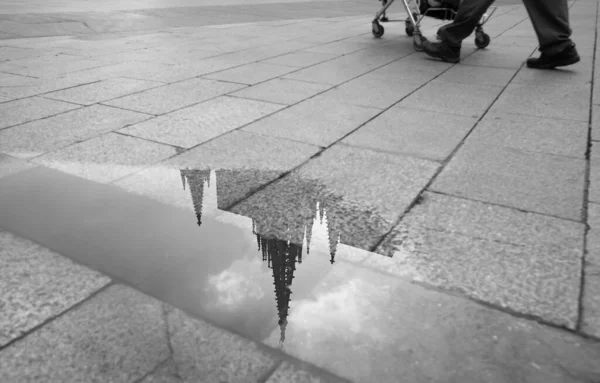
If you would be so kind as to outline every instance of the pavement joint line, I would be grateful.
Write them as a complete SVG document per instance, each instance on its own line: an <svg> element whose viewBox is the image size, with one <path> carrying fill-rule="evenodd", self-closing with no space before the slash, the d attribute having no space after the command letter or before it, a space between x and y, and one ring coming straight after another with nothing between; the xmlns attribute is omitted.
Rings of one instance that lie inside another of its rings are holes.
<svg viewBox="0 0 600 383"><path fill-rule="evenodd" d="M133 383L143 383L144 380L148 377L155 373L161 368L166 365L171 360L171 356L168 357L168 358L160 362L152 369L141 377L133 381Z"/></svg>
<svg viewBox="0 0 600 383"><path fill-rule="evenodd" d="M86 107L82 107L78 108L72 109L44 117L38 119L27 121L17 124L11 126L3 127L5 128L0 128L0 133L4 130L13 128L29 123L47 119L53 117L61 115L67 113L83 109ZM36 96L29 96L31 97L27 97L25 98L38 97ZM82 105L76 104L71 104L74 105L80 106ZM4 103L0 103L0 105L2 104ZM12 100L15 101L17 100Z"/></svg>
<svg viewBox="0 0 600 383"><path fill-rule="evenodd" d="M228 97L237 99L246 100L251 100L256 101L273 104L276 105L284 106L285 107L289 105L290 104L278 103L280 102L266 101L249 97L242 97L238 95L230 94L228 94L223 97Z"/></svg>
<svg viewBox="0 0 600 383"><path fill-rule="evenodd" d="M591 158L592 140L593 118L593 102L595 83L595 70L591 70L591 83L589 100L590 108L589 106L587 144L585 156L586 160L585 178L582 214L582 220L585 224L583 251L581 259L580 284L578 300L578 319L576 323L576 327L577 331L581 331L583 326L583 320L585 308L584 305L584 299L586 283L586 260L588 252L588 237L591 230L589 223L588 211L590 202L589 199L591 179ZM594 52L595 54L598 46L597 36L598 38L598 26L600 7L596 2L596 27L594 33ZM592 68L595 68L596 60L596 53L592 58Z"/></svg>
<svg viewBox="0 0 600 383"><path fill-rule="evenodd" d="M446 193L432 189L427 189L427 192L436 194L455 198L463 200L476 202L483 203L488 205L493 206L504 208L525 213L533 214L537 215L556 219L569 222L586 225L584 221L567 218L558 216L550 214L527 210L520 208L508 205L486 201L478 199L468 198L464 196Z"/></svg>
<svg viewBox="0 0 600 383"><path fill-rule="evenodd" d="M11 73L7 71L0 71L0 73L13 75L14 76L19 76L28 78L39 79L39 77L32 76L26 75L21 74ZM12 60L7 60L3 62L8 62ZM0 88L7 87L5 86L0 86ZM41 56L36 56L39 57Z"/></svg>
<svg viewBox="0 0 600 383"><path fill-rule="evenodd" d="M57 314L50 317L40 323L29 330L24 332L15 338L3 345L0 345L0 352L5 349L10 347L45 326L61 318L68 313L78 308L98 295L106 290L114 284L113 279L91 293L86 297L67 308ZM82 267L88 270L92 270L87 266L76 262L58 253L61 256Z"/></svg>
<svg viewBox="0 0 600 383"><path fill-rule="evenodd" d="M90 82L79 84L45 92L18 98L9 100L9 101L0 102L0 104L27 99L27 98L40 97L48 99L52 99L48 97L44 97L44 95L51 93L70 89L85 85L88 85L100 82L105 80L95 80ZM60 101L77 105L83 105L75 103L66 101L53 99L51 100ZM26 87L30 85L20 85L10 88L15 88ZM3 86L0 86L0 89L7 88ZM0 128L1 130L5 128ZM13 125L16 126L18 125Z"/></svg>
<svg viewBox="0 0 600 383"><path fill-rule="evenodd" d="M283 359L278 359L276 363L275 363L261 376L257 379L256 383L266 383L279 367L283 365L284 361Z"/></svg>
<svg viewBox="0 0 600 383"><path fill-rule="evenodd" d="M516 148L508 146L504 146L496 144L489 142L478 142L479 145L490 147L502 148L507 150L516 152L524 154L536 154L549 157L576 160L585 161L588 159L584 158L570 155L557 154L538 151L534 151L520 148ZM521 115L521 116L538 118L540 116L530 115ZM572 120L566 120L569 121L582 122L584 121ZM417 109L415 108L406 108L409 109Z"/></svg>

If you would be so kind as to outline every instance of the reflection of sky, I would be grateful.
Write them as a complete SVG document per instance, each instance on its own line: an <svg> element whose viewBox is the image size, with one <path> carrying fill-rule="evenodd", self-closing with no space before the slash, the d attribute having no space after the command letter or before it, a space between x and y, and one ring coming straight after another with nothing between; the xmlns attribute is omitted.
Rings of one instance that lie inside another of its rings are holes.
<svg viewBox="0 0 600 383"><path fill-rule="evenodd" d="M236 261L227 269L216 275L210 276L207 281L208 285L206 290L212 290L217 299L216 305L232 308L241 304L246 300L261 300L265 294L262 287L258 282L257 274L263 273L262 262L260 259L253 260L245 260Z"/></svg>

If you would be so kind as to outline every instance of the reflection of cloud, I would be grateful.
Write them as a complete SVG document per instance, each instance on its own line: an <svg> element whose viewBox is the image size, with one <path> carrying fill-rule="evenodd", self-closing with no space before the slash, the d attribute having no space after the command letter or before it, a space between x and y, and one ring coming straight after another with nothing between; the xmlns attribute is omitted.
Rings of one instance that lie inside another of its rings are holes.
<svg viewBox="0 0 600 383"><path fill-rule="evenodd" d="M261 300L264 296L264 292L261 286L255 282L259 279L252 277L256 272L260 272L261 261L252 261L251 263L247 262L243 262L243 267L239 267L240 271L237 270L236 264L232 265L229 269L223 270L220 274L209 277L207 290L211 290L216 293L216 306L235 306L248 300ZM255 269L253 272L251 269Z"/></svg>
<svg viewBox="0 0 600 383"><path fill-rule="evenodd" d="M324 326L336 328L357 333L363 330L363 320L360 308L356 299L362 295L360 287L361 281L358 279L353 279L342 285L332 290L321 294L314 300L297 301L292 315L288 318L288 322L308 332L314 331L318 333L322 331Z"/></svg>

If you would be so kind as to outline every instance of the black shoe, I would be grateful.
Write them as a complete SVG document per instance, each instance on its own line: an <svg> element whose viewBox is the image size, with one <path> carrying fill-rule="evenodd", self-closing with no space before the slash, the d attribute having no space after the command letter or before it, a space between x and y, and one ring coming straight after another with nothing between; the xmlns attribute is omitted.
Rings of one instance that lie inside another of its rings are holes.
<svg viewBox="0 0 600 383"><path fill-rule="evenodd" d="M460 53L461 47L451 46L444 40L437 42L424 41L423 46L423 51L431 57L437 58L450 63L458 63L460 60Z"/></svg>
<svg viewBox="0 0 600 383"><path fill-rule="evenodd" d="M557 54L552 55L548 55L543 53L537 58L529 58L526 63L527 67L537 69L552 69L556 67L572 65L580 61L580 57L577 52L575 48L575 44L573 44L561 52Z"/></svg>

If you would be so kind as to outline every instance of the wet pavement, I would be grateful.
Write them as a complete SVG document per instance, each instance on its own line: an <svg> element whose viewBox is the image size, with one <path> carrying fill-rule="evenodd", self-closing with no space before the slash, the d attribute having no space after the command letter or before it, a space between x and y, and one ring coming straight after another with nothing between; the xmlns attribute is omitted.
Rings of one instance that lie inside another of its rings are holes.
<svg viewBox="0 0 600 383"><path fill-rule="evenodd" d="M357 2L238 4L227 13L216 4L130 5L136 15L107 2L103 13L86 11L84 3L49 3L37 14L7 3L1 4L0 95L0 382L600 382L600 274L597 176L595 59L598 2L579 0L571 4L571 16L582 63L562 71L531 71L521 65L537 46L524 7L503 2L485 29L494 40L487 50L476 50L471 40L465 42L462 64L452 65L430 60L415 52L400 23L388 24L383 40L372 39L369 18L377 4ZM434 35L438 22L424 21L425 34Z"/></svg>

